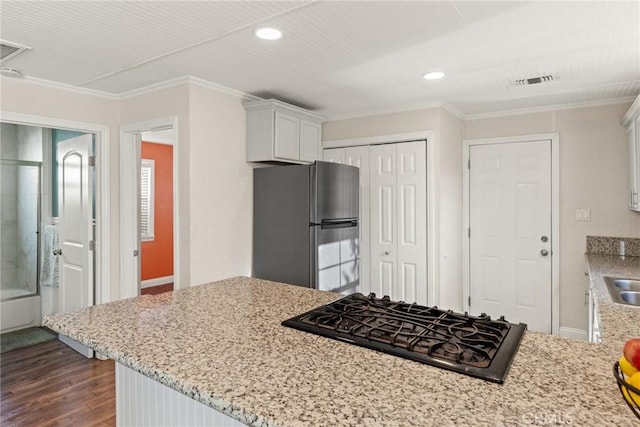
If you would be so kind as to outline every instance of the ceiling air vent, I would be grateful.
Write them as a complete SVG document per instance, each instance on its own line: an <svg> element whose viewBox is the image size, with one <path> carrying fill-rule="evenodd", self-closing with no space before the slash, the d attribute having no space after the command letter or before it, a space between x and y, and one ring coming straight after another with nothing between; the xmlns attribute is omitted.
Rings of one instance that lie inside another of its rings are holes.
<svg viewBox="0 0 640 427"><path fill-rule="evenodd" d="M553 81L554 79L552 75L547 75L543 76L525 79L520 79L515 81L515 85L517 86L521 86L537 84L549 82Z"/></svg>
<svg viewBox="0 0 640 427"><path fill-rule="evenodd" d="M0 62L4 62L21 54L22 53L31 49L32 48L28 47L14 43L2 40L0 40Z"/></svg>

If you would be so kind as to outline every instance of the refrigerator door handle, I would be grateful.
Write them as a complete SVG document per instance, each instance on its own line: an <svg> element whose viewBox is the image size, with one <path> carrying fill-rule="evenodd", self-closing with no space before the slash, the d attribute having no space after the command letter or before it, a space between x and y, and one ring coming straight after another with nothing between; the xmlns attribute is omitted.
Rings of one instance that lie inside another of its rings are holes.
<svg viewBox="0 0 640 427"><path fill-rule="evenodd" d="M345 228L354 227L358 226L358 219L351 219L349 220L336 220L324 221L319 224L311 224L311 226L320 226L321 229L326 229Z"/></svg>

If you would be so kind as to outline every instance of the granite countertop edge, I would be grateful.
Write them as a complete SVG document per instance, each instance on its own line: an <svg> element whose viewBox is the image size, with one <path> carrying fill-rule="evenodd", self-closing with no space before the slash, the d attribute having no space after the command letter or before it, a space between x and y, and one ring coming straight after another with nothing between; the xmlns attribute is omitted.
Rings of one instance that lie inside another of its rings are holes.
<svg viewBox="0 0 640 427"><path fill-rule="evenodd" d="M607 288L604 278L608 276L640 280L640 257L622 257L612 255L585 253L590 286L594 296L594 303L600 319L600 329L602 340L602 345L616 349L621 355L624 342L630 338L640 336L640 308L624 304L620 304L613 302Z"/></svg>
<svg viewBox="0 0 640 427"><path fill-rule="evenodd" d="M77 333L66 324L58 321L55 315L48 315L43 320L43 325L48 328L75 341L116 362L187 396L249 426L264 427L281 427L282 425L274 420L253 414L241 407L235 406L221 397L215 396L205 390L201 390L170 374L161 370L150 367L138 361L136 357L114 350L97 342L86 336ZM244 275L226 279L226 280L245 279ZM132 300L140 297L134 297L127 300ZM114 301L116 302L127 301L125 300Z"/></svg>
<svg viewBox="0 0 640 427"><path fill-rule="evenodd" d="M143 296L92 307L72 313L60 313L48 316L43 321L44 325L76 341L117 362L226 415L248 425L274 427L285 425L315 425L319 422L333 422L337 425L353 425L355 419L359 424L383 425L390 420L383 418L371 418L377 413L364 414L370 418L359 418L363 414L355 414L355 418L339 419L336 423L331 412L326 407L315 414L310 414L305 406L306 402L297 402L302 408L293 408L298 412L291 413L292 408L269 405L265 407L249 397L238 393L249 393L241 382L239 386L235 380L230 382L228 389L226 384L215 383L216 387L212 387L208 376L198 384L198 378L191 377L193 370L186 373L176 370L179 364L151 358L146 358L146 353L138 347L141 341L129 343L125 340L128 332L121 332L120 319L114 318L112 312L135 307L137 311L132 311L133 315L143 317L145 309L149 312L186 301L193 301L193 296L206 292L208 296L221 294L220 299L231 297L241 299L256 292L273 292L295 297L295 301L277 301L287 307L279 308L277 326L281 328L279 321L337 299L341 295L244 277L237 277L217 282L176 291L159 296ZM530 385L540 392L550 386L556 391L546 390L548 396L535 398L541 400L528 402L528 408L536 408L543 411L548 411L550 407L549 399L554 393L559 392L557 399L562 399L567 390L552 386L545 377L532 378L528 375L542 371L544 367L532 367L529 362L534 359L541 364L549 357L545 352L554 351L564 352L573 351L574 346L592 355L584 357L597 357L599 367L592 367L592 373L599 375L601 380L608 379L603 383L599 383L599 387L605 387L606 393L611 395L603 401L614 402L619 407L621 397L616 396L617 390L609 389L609 374L605 372L607 364L621 348L619 334L611 334L609 328L605 327L603 344L593 344L526 331L523 342L511 369L510 378L504 386L496 386L487 383L429 366L377 353L366 353L374 364L394 366L404 372L408 370L424 376L421 383L430 389L432 381L455 388L460 393L472 390L488 390L488 401L514 393L522 399L527 393L518 382L523 378L530 378L535 381ZM340 355L346 359L354 360L368 350L355 346L347 346L343 343L285 328L278 330L279 339L287 344L299 346L310 346L317 351ZM603 322L611 322L609 312L616 313L620 310L629 310L625 307L621 309L607 299L606 290L600 282L602 275L622 271L611 267L609 258L601 255L592 256L588 255L588 266L599 307L604 310ZM490 414L503 418L507 425L525 410L512 403L505 409L494 414L490 403L483 407L486 412L469 413L467 407L464 414L459 414L461 422L469 422L474 425L496 425ZM96 328L97 320L92 317L98 315L109 315L116 324L110 332L119 334L116 339ZM258 387L258 398L269 387L277 387L279 380L275 379L276 384L265 383L262 377L262 388ZM621 425L627 425L629 414L622 412L614 418ZM231 371L223 364L218 376L233 375ZM84 327L80 321L89 318L96 320L93 326ZM407 418L392 420L399 425L407 425ZM242 321L244 313L239 313L237 318L231 319L230 322ZM433 410L429 409L422 416L434 416ZM424 404L422 397L416 397L416 404ZM585 397L582 402L594 403L590 397ZM628 269L636 265L628 262L623 266ZM406 411L397 413L403 417L411 413ZM244 292L247 294L239 297L235 292ZM412 399L408 398L409 402L402 402L406 405L413 403ZM273 316L269 315L269 318L275 328ZM554 369L553 362L545 369ZM215 330L210 332L213 336L220 331ZM260 319L261 314L250 314ZM301 379L294 375L291 380ZM441 406L435 403L434 410ZM438 416L443 419L447 422L446 416ZM445 397L452 395L451 389ZM266 332L273 333L273 327ZM282 398L291 394L283 393ZM640 264L636 274L640 274ZM159 313L155 321L162 317ZM209 367L208 372L216 367ZM363 391L363 398L368 395ZM304 419L296 418L302 415ZM144 334L142 338L149 338ZM260 289L265 284L264 290ZM152 342L152 346L158 342Z"/></svg>

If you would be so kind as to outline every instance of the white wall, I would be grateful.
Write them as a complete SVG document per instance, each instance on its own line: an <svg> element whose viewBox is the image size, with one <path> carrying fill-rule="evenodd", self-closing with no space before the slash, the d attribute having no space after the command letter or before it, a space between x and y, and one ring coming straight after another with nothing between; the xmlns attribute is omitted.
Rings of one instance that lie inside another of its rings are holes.
<svg viewBox="0 0 640 427"><path fill-rule="evenodd" d="M440 244L440 291L439 306L458 311L461 311L463 306L462 295L462 225L462 137L463 125L462 120L441 109L439 116L440 155L439 170L439 208L441 236L439 240Z"/></svg>
<svg viewBox="0 0 640 427"><path fill-rule="evenodd" d="M111 240L111 299L118 299L120 294L119 273L120 242L119 195L119 126L177 115L177 151L180 172L178 194L181 220L180 228L181 234L179 262L185 279L178 287L194 285L226 277L250 273L252 238L252 167L245 162L245 114L240 97L189 84L138 95L119 100L56 88L25 80L2 78L2 111L110 126L109 156L110 202L111 229L107 231Z"/></svg>
<svg viewBox="0 0 640 427"><path fill-rule="evenodd" d="M190 278L191 270L190 260L191 248L189 239L190 231L190 156L189 85L185 83L184 85L142 94L122 100L119 105L119 122L122 126L162 118L177 117L176 140L174 146L174 155L178 163L178 182L177 197L174 197L179 219L177 236L174 233L174 250L178 250L178 264L173 268L176 273L174 287L179 288L189 287L192 283ZM119 197L119 175L111 184L112 193ZM112 163L119 168L119 151L112 159ZM119 222L114 227L114 233L120 233Z"/></svg>
<svg viewBox="0 0 640 427"><path fill-rule="evenodd" d="M464 139L511 136L555 132L559 132L560 166L560 326L586 330L587 308L584 304L584 272L586 267L584 258L586 235L596 235L630 237L640 237L640 215L627 209L628 187L628 158L626 132L620 121L631 104L625 103L616 105L562 110L464 121ZM575 222L575 209L591 208L591 222Z"/></svg>
<svg viewBox="0 0 640 427"><path fill-rule="evenodd" d="M239 275L250 275L251 271L253 206L252 202L253 168L245 161L245 113L241 98L193 85L190 88L190 172L191 250L191 283L195 285Z"/></svg>
<svg viewBox="0 0 640 427"><path fill-rule="evenodd" d="M110 179L117 184L119 174L117 161L118 148L119 103L112 99L48 86L22 79L6 78L0 78L1 86L1 100L0 107L3 112L17 113L72 121L110 126L110 141L104 141L109 145L111 162L108 166ZM117 189L111 194L109 208L112 228L116 233L111 233L110 250L111 265L110 274L112 279L111 288L111 299L117 299L119 292L119 284L117 278L119 274L119 239L118 234L119 228L119 203Z"/></svg>
<svg viewBox="0 0 640 427"><path fill-rule="evenodd" d="M177 116L178 124L176 145L179 179L178 200L180 240L176 248L179 252L180 283L176 283L176 288L183 288L233 276L250 274L252 236L252 169L245 160L245 114L241 98L196 85L186 83L180 86L156 91L129 98L121 101L120 120L122 124L136 123L164 117Z"/></svg>
<svg viewBox="0 0 640 427"><path fill-rule="evenodd" d="M427 208L433 215L434 229L430 237L435 243L433 256L435 260L433 275L435 279L435 304L455 310L462 309L461 270L462 239L461 234L462 210L462 121L441 108L427 109L333 121L323 123L323 141L390 135L424 131L434 131L431 151L434 157L433 168L435 206Z"/></svg>

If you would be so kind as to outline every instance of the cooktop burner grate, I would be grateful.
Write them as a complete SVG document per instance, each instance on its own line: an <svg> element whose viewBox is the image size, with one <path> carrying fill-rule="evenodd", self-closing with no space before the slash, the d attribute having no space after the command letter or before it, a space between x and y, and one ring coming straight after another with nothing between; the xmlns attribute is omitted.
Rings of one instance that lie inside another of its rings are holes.
<svg viewBox="0 0 640 427"><path fill-rule="evenodd" d="M502 317L496 321L484 314L478 317L408 303L391 301L389 297L377 298L372 293L367 297L361 294L353 294L285 321L282 325L349 342L380 351L441 367L498 383L503 382L527 325L509 323Z"/></svg>

